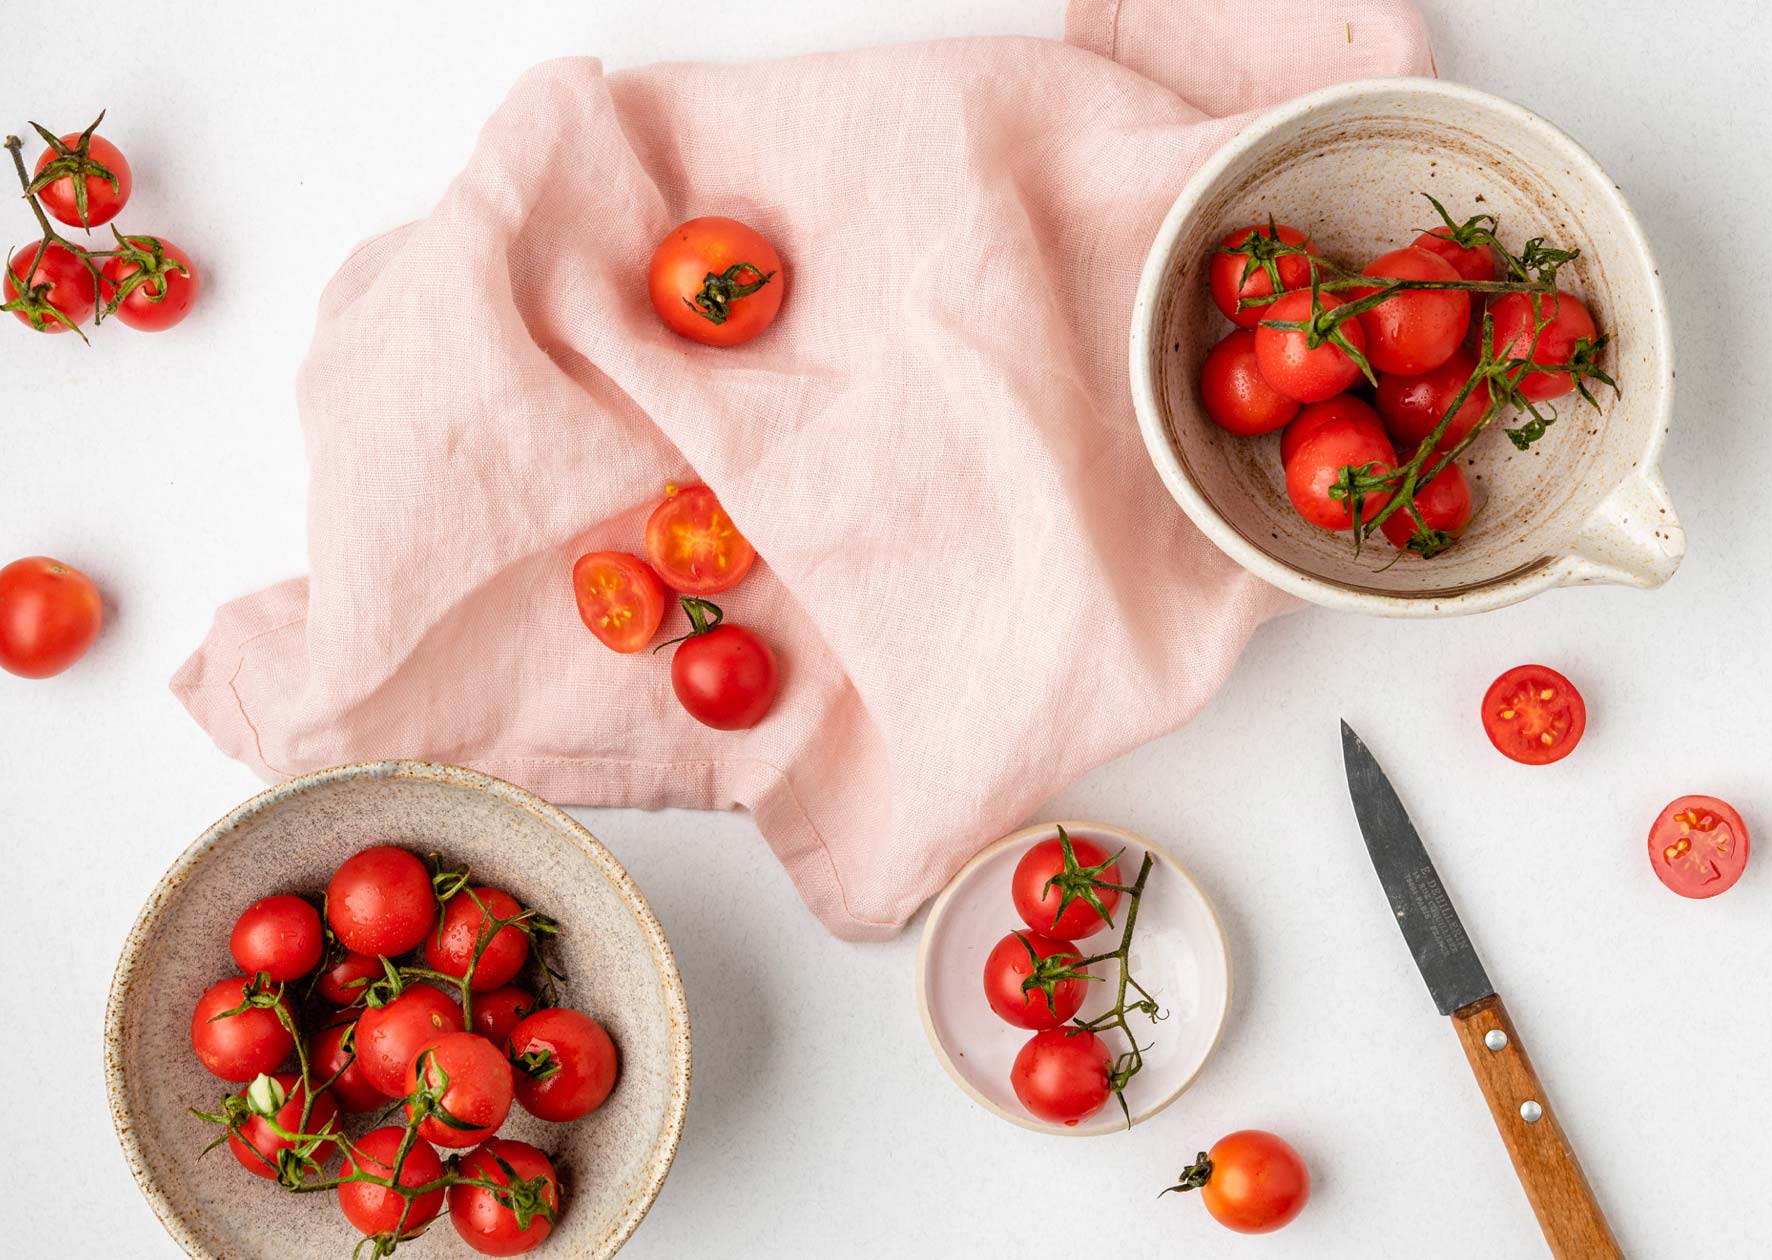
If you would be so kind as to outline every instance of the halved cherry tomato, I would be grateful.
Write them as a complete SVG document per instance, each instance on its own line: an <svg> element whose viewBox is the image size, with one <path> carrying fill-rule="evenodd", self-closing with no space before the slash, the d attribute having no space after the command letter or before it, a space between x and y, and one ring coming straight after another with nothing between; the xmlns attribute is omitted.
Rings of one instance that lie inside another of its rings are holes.
<svg viewBox="0 0 1772 1260"><path fill-rule="evenodd" d="M1282 467L1288 466L1304 442L1333 423L1348 422L1381 438L1386 434L1378 412L1362 400L1351 395L1341 394L1321 402L1304 407L1286 428L1282 436L1281 447Z"/></svg>
<svg viewBox="0 0 1772 1260"><path fill-rule="evenodd" d="M1558 761L1570 753L1581 739L1586 723L1585 702L1576 687L1563 675L1545 666L1528 664L1508 669L1490 685L1483 698L1481 716L1483 727L1492 744L1508 758L1527 765L1542 765Z"/></svg>
<svg viewBox="0 0 1772 1260"><path fill-rule="evenodd" d="M1703 794L1679 797L1663 809L1650 829L1648 844L1649 858L1657 876L1667 888L1684 897L1698 899L1713 897L1731 888L1742 875L1750 854L1749 832L1739 813L1723 800Z"/></svg>
<svg viewBox="0 0 1772 1260"><path fill-rule="evenodd" d="M1256 352L1259 371L1270 386L1284 396L1303 403L1323 401L1351 387L1361 376L1360 366L1338 346L1327 341L1310 348L1305 331L1271 328L1264 322L1256 331ZM1293 290L1263 309L1263 321L1308 321L1312 318L1311 293ZM1337 327L1356 351L1365 351L1365 336L1359 318L1345 320ZM1319 294L1325 312L1343 304L1342 300L1327 292Z"/></svg>
<svg viewBox="0 0 1772 1260"><path fill-rule="evenodd" d="M1262 306L1248 306L1238 309L1239 298L1265 297L1275 290L1266 264L1270 262L1279 277L1282 292L1310 285L1310 264L1303 255L1292 254L1257 262L1248 254L1221 252L1240 245L1252 236L1269 241L1276 240L1291 245L1300 245L1313 254L1317 251L1304 233L1286 225L1278 225L1272 231L1265 224L1238 229L1225 236L1209 262L1208 279L1211 295L1219 310L1239 328L1253 329L1271 308Z"/></svg>
<svg viewBox="0 0 1772 1260"><path fill-rule="evenodd" d="M1414 501L1426 530L1457 536L1470 521L1473 513L1472 496L1468 481L1459 466L1455 463L1449 465L1427 483L1416 487ZM1386 537L1400 549L1408 550L1420 529L1405 504L1383 522L1381 528ZM1430 535L1414 550L1437 550L1445 545L1445 539L1433 540Z"/></svg>
<svg viewBox="0 0 1772 1260"><path fill-rule="evenodd" d="M1243 436L1259 435L1282 427L1297 413L1300 404L1275 391L1260 374L1255 357L1255 333L1240 328L1228 335L1209 351L1203 363L1200 384L1202 400L1208 416L1228 432Z"/></svg>
<svg viewBox="0 0 1772 1260"><path fill-rule="evenodd" d="M680 488L673 484L666 487L665 496L649 517L645 532L647 556L658 576L672 589L688 595L709 595L727 591L744 579L757 559L755 549L739 531L707 485L693 485Z"/></svg>
<svg viewBox="0 0 1772 1260"><path fill-rule="evenodd" d="M1080 976L1063 976L1062 971L1081 970L1075 966L1084 956L1074 943L1027 931L1010 931L991 949L983 967L983 988L990 1008L1010 1025L1030 1030L1053 1029L1068 1022L1081 1007L1087 993L1088 981ZM1032 977L1037 985L1024 991L1023 985Z"/></svg>
<svg viewBox="0 0 1772 1260"><path fill-rule="evenodd" d="M786 281L780 257L766 239L743 223L717 215L690 220L673 229L658 246L649 266L648 285L653 306L665 325L680 335L712 346L732 346L753 338L774 320L783 299Z"/></svg>
<svg viewBox="0 0 1772 1260"><path fill-rule="evenodd" d="M1374 398L1386 429L1400 451L1412 455L1421 442L1431 434L1476 369L1476 358L1462 347L1455 350L1440 366L1418 375L1380 374ZM1451 420L1435 449L1440 452L1450 451L1470 432L1488 409L1491 399L1487 380L1476 382Z"/></svg>
<svg viewBox="0 0 1772 1260"><path fill-rule="evenodd" d="M666 607L666 592L655 571L639 556L616 552L594 552L583 555L574 563L572 581L579 614L587 627L603 644L620 653L636 653L646 647L660 626Z"/></svg>
<svg viewBox="0 0 1772 1260"><path fill-rule="evenodd" d="M1400 291L1358 316L1365 338L1366 357L1374 370L1415 376L1439 366L1457 349L1468 329L1471 313L1469 300L1464 291L1423 289ZM1362 270L1363 275L1394 280L1431 281L1458 281L1459 274L1446 259L1411 246L1381 256ZM1348 290L1348 300L1357 301L1378 292L1382 286Z"/></svg>
<svg viewBox="0 0 1772 1260"><path fill-rule="evenodd" d="M1305 520L1323 529L1348 530L1353 524L1352 502L1335 499L1331 494L1346 466L1378 476L1395 468L1396 456L1386 437L1352 421L1344 420L1325 425L1301 445L1285 470L1286 489L1293 506ZM1370 520L1388 502L1389 494L1379 491L1365 495L1361 504L1361 520Z"/></svg>
<svg viewBox="0 0 1772 1260"><path fill-rule="evenodd" d="M1597 327L1587 307L1570 293L1560 291L1547 301L1541 294L1505 293L1491 301L1487 310L1493 322L1493 340L1497 359L1530 359L1531 363L1549 366L1570 364L1581 341L1591 344L1597 340ZM1573 374L1527 372L1519 382L1519 394L1533 402L1550 400L1574 391L1576 383ZM1549 318L1534 342L1533 332L1540 313Z"/></svg>

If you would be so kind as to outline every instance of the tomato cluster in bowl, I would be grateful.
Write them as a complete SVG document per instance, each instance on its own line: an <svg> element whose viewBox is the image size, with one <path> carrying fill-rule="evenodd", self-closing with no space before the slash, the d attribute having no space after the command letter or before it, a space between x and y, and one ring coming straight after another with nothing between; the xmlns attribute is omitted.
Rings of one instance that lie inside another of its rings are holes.
<svg viewBox="0 0 1772 1260"><path fill-rule="evenodd" d="M619 1054L604 1027L586 1013L557 1004L556 977L540 955L557 925L499 888L473 885L470 874L386 844L360 851L339 865L319 903L284 892L247 906L232 930L229 949L240 973L214 983L199 999L190 1022L192 1050L208 1072L243 1088L200 1117L223 1128L214 1145L226 1144L244 1171L298 1193L335 1192L341 1212L363 1236L368 1255L383 1256L420 1233L446 1208L465 1244L482 1254L508 1256L529 1252L549 1235L563 1207L561 1181L547 1153L499 1134L514 1104L542 1121L572 1123L599 1108L616 1086ZM379 1113L366 1132L347 1131L345 1115Z"/></svg>
<svg viewBox="0 0 1772 1260"><path fill-rule="evenodd" d="M1357 544L1380 531L1402 552L1428 559L1452 546L1473 519L1473 493L1458 459L1482 431L1504 415L1517 412L1519 423L1500 426L1517 448L1528 449L1558 417L1552 401L1573 394L1595 405L1592 383L1616 387L1597 361L1607 342L1581 299L1557 285L1557 271L1577 255L1534 239L1512 254L1499 242L1495 217L1483 213L1457 224L1433 201L1445 223L1349 272L1323 256L1306 233L1274 221L1234 229L1215 248L1205 269L1212 300L1234 329L1209 350L1200 367L1200 393L1207 416L1227 432L1248 437L1283 431L1280 452L1288 498L1301 517L1319 528L1351 532Z"/></svg>

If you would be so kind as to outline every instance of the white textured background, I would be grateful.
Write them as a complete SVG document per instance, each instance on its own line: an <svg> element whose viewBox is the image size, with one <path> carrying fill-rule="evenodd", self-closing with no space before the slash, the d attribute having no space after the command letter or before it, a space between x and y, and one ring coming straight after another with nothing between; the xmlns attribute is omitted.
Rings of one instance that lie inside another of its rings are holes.
<svg viewBox="0 0 1772 1260"><path fill-rule="evenodd" d="M1530 105L1587 144L1635 203L1658 252L1677 323L1680 404L1666 472L1691 536L1686 567L1662 593L1577 590L1462 623L1390 624L1305 612L1265 629L1225 691L1193 726L1085 777L1041 812L1114 820L1168 842L1213 890L1231 934L1239 1003L1216 1059L1184 1102L1130 1135L1084 1142L1043 1138L996 1121L957 1092L926 1049L912 997L916 928L887 946L844 946L819 931L744 816L583 812L647 891L673 940L689 987L697 1050L694 1099L677 1169L627 1252L636 1259L774 1255L1023 1257L1061 1237L1066 1252L1319 1260L1538 1257L1543 1246L1448 1025L1437 1018L1388 917L1345 803L1334 719L1352 719L1398 778L1631 1256L1728 1260L1766 1254L1772 1211L1762 1172L1772 1163L1771 851L1716 903L1677 901L1648 872L1641 835L1660 805L1688 790L1727 795L1772 842L1765 731L1769 471L1766 168L1758 108L1772 63L1772 23L1749 1L1470 4L1427 2L1441 73ZM130 5L104 0L61 18L7 14L0 131L36 118L70 130L107 105L138 180L128 223L184 242L208 269L205 303L180 332L158 340L112 329L95 349L0 327L0 558L47 552L87 569L106 591L112 624L87 662L54 683L0 682L0 1105L11 1152L0 1181L0 1250L23 1257L175 1257L115 1151L99 1073L102 1003L116 951L151 884L194 834L260 784L213 750L164 686L224 600L302 570L305 472L290 386L322 283L358 238L425 212L519 71L545 56L592 52L614 67L659 59L736 59L975 32L1059 35L1061 0L601 2L486 4ZM1285 1132L1313 1165L1316 1197L1296 1226L1261 1241L1219 1232L1195 1203L1155 1194L1201 1145L1245 1125ZM1494 673L1525 658L1558 665L1584 688L1593 721L1577 755L1544 771L1504 764L1478 733L1475 702ZM12 244L33 236L27 213L4 210Z"/></svg>

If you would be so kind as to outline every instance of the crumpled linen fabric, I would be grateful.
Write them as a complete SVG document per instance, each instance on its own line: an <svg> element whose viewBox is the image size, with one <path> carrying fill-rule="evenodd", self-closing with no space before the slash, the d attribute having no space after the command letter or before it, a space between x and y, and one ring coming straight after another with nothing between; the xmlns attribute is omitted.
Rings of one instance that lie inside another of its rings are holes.
<svg viewBox="0 0 1772 1260"><path fill-rule="evenodd" d="M409 756L478 767L564 804L748 809L810 909L839 937L887 937L974 852L1079 773L1190 719L1222 683L1254 628L1288 603L1212 547L1167 496L1143 449L1129 393L1126 343L1134 289L1153 233L1190 173L1263 107L1338 79L1432 72L1425 29L1405 1L1075 0L1062 41L981 37L736 65L664 64L607 74L594 58L551 60L525 75L486 126L471 160L427 217L364 244L330 281L296 390L311 469L309 574L228 603L171 686L222 749L272 779L359 759ZM774 645L784 674L776 709L750 732L719 733L690 721L671 693L667 655L616 656L577 618L568 570L585 550L642 551L642 523L666 482L706 481L762 556L750 579L720 599L729 621L754 627ZM703 348L668 333L650 307L643 276L656 242L679 220L714 212L742 219L771 239L785 262L786 301L770 330L738 349Z"/></svg>

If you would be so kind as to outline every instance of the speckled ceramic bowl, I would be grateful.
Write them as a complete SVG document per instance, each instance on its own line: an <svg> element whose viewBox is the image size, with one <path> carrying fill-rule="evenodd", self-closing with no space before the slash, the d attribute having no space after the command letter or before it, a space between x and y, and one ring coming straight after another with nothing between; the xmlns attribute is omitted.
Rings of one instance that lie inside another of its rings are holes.
<svg viewBox="0 0 1772 1260"><path fill-rule="evenodd" d="M1671 576L1685 550L1684 536L1657 467L1671 415L1673 368L1670 326L1659 276L1643 233L1618 188L1586 151L1554 126L1517 105L1467 87L1429 79L1385 79L1345 83L1306 95L1262 115L1194 175L1160 228L1141 279L1131 329L1131 382L1143 435L1157 469L1183 510L1218 546L1259 577L1302 597L1333 608L1392 616L1439 616L1495 609L1558 585L1606 582L1653 588ZM1482 435L1463 458L1478 502L1477 516L1457 546L1430 561L1398 555L1382 538L1356 558L1346 536L1318 530L1297 516L1285 494L1276 433L1256 440L1231 436L1207 418L1196 393L1199 368L1207 349L1232 328L1211 303L1203 276L1210 252L1226 232L1270 216L1308 232L1327 256L1355 268L1439 222L1422 191L1434 193L1458 220L1480 211L1499 215L1501 238L1514 249L1535 235L1582 253L1558 280L1582 298L1615 341L1602 361L1623 389L1617 398L1602 389L1600 410L1559 399L1560 421L1529 451L1521 454L1498 431Z"/></svg>
<svg viewBox="0 0 1772 1260"><path fill-rule="evenodd" d="M235 972L227 942L234 919L253 899L278 891L320 892L342 859L376 842L437 851L558 920L562 932L549 960L566 975L562 999L602 1020L620 1049L622 1075L605 1106L575 1125L545 1125L515 1107L502 1133L551 1151L567 1189L566 1208L551 1238L533 1254L546 1260L602 1260L618 1251L648 1210L669 1170L682 1130L690 1087L690 1030L683 986L662 930L641 893L609 852L572 818L526 791L481 774L448 766L392 761L340 767L299 778L254 797L212 826L185 851L153 892L126 941L113 981L106 1018L106 1080L118 1138L141 1189L173 1239L199 1260L301 1260L349 1256L356 1237L330 1195L294 1196L247 1174L225 1150L197 1159L214 1130L188 1113L192 1105L212 1109L229 1086L202 1070L189 1048L189 1015L206 985ZM475 1255L442 1219L413 1248L415 1256L460 1260Z"/></svg>

